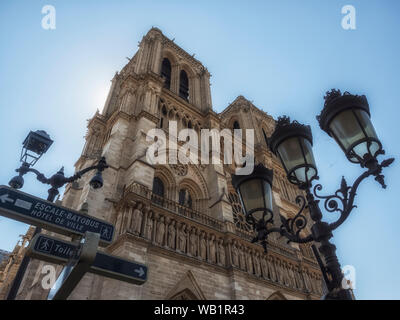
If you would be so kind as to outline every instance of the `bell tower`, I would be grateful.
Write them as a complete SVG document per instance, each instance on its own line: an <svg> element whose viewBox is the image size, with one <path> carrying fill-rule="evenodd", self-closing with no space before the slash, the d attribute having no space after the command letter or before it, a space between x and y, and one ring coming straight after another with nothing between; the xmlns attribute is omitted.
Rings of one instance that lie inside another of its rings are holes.
<svg viewBox="0 0 400 320"><path fill-rule="evenodd" d="M234 194L230 180L234 167L221 164L170 163L162 164L149 163L146 156L147 150L154 141L149 138L149 130L157 128L163 130L167 139L176 134L169 130L170 123L176 125L177 133L182 129L194 129L200 138L202 129L255 129L255 155L257 160L279 172L284 171L267 147L265 139L273 129L274 120L240 95L226 110L219 114L213 111L210 88L210 73L200 62L169 39L158 28L152 28L139 43L139 49L126 65L113 77L110 90L103 109L89 120L85 144L81 155L75 165L77 171L96 163L102 155L110 166L103 173L104 186L96 191L89 187L90 175L83 176L78 182L67 185L62 201L62 205L108 221L115 225L115 239L105 252L148 265L149 279L141 286L125 283L91 274L85 276L71 295L70 299L172 299L176 298L217 299L265 299L277 296L289 299L317 299L321 294L321 274L309 248L294 247L272 238L267 256L261 246L250 241L254 235L245 220L240 202ZM274 185L275 208L283 214L298 210L294 201L297 191L280 182ZM29 270L18 298L46 297L46 291L40 287L40 266ZM200 158L200 141L194 150Z"/></svg>

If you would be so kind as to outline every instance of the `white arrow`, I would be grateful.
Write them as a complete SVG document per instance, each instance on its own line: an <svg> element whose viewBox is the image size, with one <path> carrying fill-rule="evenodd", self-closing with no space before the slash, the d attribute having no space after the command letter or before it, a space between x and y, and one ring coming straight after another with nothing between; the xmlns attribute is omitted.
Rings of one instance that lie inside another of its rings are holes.
<svg viewBox="0 0 400 320"><path fill-rule="evenodd" d="M145 273L142 267L139 268L141 269L135 269L134 271L138 273L140 278L141 277L145 274L143 273Z"/></svg>
<svg viewBox="0 0 400 320"><path fill-rule="evenodd" d="M9 202L13 203L14 201L14 199L8 197L8 194L5 194L0 196L0 201L3 203Z"/></svg>

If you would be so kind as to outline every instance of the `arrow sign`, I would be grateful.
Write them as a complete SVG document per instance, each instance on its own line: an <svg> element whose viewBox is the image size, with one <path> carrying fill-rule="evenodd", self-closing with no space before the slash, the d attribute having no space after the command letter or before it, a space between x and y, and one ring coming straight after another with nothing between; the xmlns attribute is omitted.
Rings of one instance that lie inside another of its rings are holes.
<svg viewBox="0 0 400 320"><path fill-rule="evenodd" d="M145 273L144 269L141 267L139 268L141 269L136 269L133 271L137 273L139 277L142 277Z"/></svg>
<svg viewBox="0 0 400 320"><path fill-rule="evenodd" d="M14 201L13 199L9 198L8 199L8 194L3 194L5 195L0 196L0 201L3 203L9 202L13 203Z"/></svg>
<svg viewBox="0 0 400 320"><path fill-rule="evenodd" d="M114 226L107 222L55 204L50 202L16 190L5 186L0 186L0 215L29 224L41 227L51 231L69 236L72 234L83 236L86 231L100 234L100 245L104 246L111 243L114 235Z"/></svg>
<svg viewBox="0 0 400 320"><path fill-rule="evenodd" d="M139 285L143 284L147 279L147 266L128 260L101 252L97 251L95 259L88 272L119 280ZM77 251L78 245L73 243L61 240L56 238L41 234L38 234L33 238L28 247L27 254L31 257L46 261L51 263L64 264L70 260L73 253Z"/></svg>

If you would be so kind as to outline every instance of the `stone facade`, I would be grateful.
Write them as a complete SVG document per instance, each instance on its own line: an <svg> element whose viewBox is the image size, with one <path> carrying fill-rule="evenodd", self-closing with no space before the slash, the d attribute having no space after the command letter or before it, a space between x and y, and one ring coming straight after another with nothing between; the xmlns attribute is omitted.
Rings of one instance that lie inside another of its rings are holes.
<svg viewBox="0 0 400 320"><path fill-rule="evenodd" d="M6 299L15 277L20 266L26 251L26 247L31 239L34 231L34 227L30 227L25 235L21 235L21 240L18 241L12 252L7 254L4 259L0 263L0 300Z"/></svg>
<svg viewBox="0 0 400 320"><path fill-rule="evenodd" d="M85 145L76 165L77 171L95 163L101 156L105 156L110 167L103 172L104 187L94 191L89 185L91 174L67 186L62 202L64 206L79 210L85 205L89 214L113 223L117 229L114 242L104 250L110 253L148 265L149 269L147 282L141 286L125 283L95 275L87 274L72 294L70 299L318 299L322 294L322 280L321 273L308 245L287 244L284 239L274 236L269 240L269 250L266 255L260 245L249 243L254 234L246 221L238 198L230 182L236 165L213 164L203 165L188 164L154 165L147 161L146 151L150 143L146 140L149 129L163 128L168 138L168 121L176 120L179 128L231 130L235 127L255 129L255 161L274 169L274 211L288 217L294 216L300 208L294 200L300 191L286 180L285 173L278 160L267 147L266 137L271 135L275 124L275 120L242 96L237 97L220 115L212 110L210 87L210 74L202 64L163 35L160 30L153 28L141 40L138 51L124 68L114 76L109 94L102 113L97 112L89 122ZM18 295L18 299L44 299L48 293L39 284L42 262L32 261ZM168 59L170 76L161 76L165 60ZM182 69L188 77L188 84L182 86ZM159 186L155 190L156 179Z"/></svg>

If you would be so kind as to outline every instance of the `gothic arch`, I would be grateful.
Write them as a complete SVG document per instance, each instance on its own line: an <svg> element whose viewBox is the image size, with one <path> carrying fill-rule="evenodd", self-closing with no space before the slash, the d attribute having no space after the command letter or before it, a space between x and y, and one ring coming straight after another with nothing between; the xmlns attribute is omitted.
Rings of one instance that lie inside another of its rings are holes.
<svg viewBox="0 0 400 320"><path fill-rule="evenodd" d="M199 300L197 297L190 289L187 288L177 293L168 300Z"/></svg>
<svg viewBox="0 0 400 320"><path fill-rule="evenodd" d="M277 291L273 293L265 300L287 300L287 298L279 291Z"/></svg>
<svg viewBox="0 0 400 320"><path fill-rule="evenodd" d="M183 188L187 189L191 194L193 198L193 200L203 199L204 197L202 190L201 190L196 182L189 178L184 178L179 184L179 190Z"/></svg>
<svg viewBox="0 0 400 320"><path fill-rule="evenodd" d="M171 78L173 77L172 72L173 74L173 66L177 64L177 59L173 51L170 50L166 48L166 49L163 50L162 59L161 57L161 62L166 58L170 61L172 69L171 72ZM161 72L161 65L160 63L160 68L159 72Z"/></svg>
<svg viewBox="0 0 400 320"><path fill-rule="evenodd" d="M186 62L182 62L181 64L180 62L180 70L178 71L184 70L186 73L189 79L189 83L190 82L190 78L192 78L196 76L195 72L193 70ZM189 84L190 86L190 83Z"/></svg>
<svg viewBox="0 0 400 320"><path fill-rule="evenodd" d="M192 171L197 178L199 183L200 189L201 187L203 197L204 199L208 199L210 198L207 186L207 184L200 170L198 165L192 165L189 167L193 170Z"/></svg>
<svg viewBox="0 0 400 320"><path fill-rule="evenodd" d="M165 298L167 300L206 300L205 296L201 289L192 272L189 270L176 284L168 293Z"/></svg>
<svg viewBox="0 0 400 320"><path fill-rule="evenodd" d="M243 124L242 122L244 121L239 120L239 117L235 115L233 116L229 119L227 127L231 130L234 129L234 124L236 121L239 125L239 128L242 129L243 129Z"/></svg>
<svg viewBox="0 0 400 320"><path fill-rule="evenodd" d="M175 197L176 189L176 183L175 178L171 171L164 165L158 165L155 170L154 177L157 177L161 179L164 185L165 189L165 198L170 199L175 201L176 195Z"/></svg>

